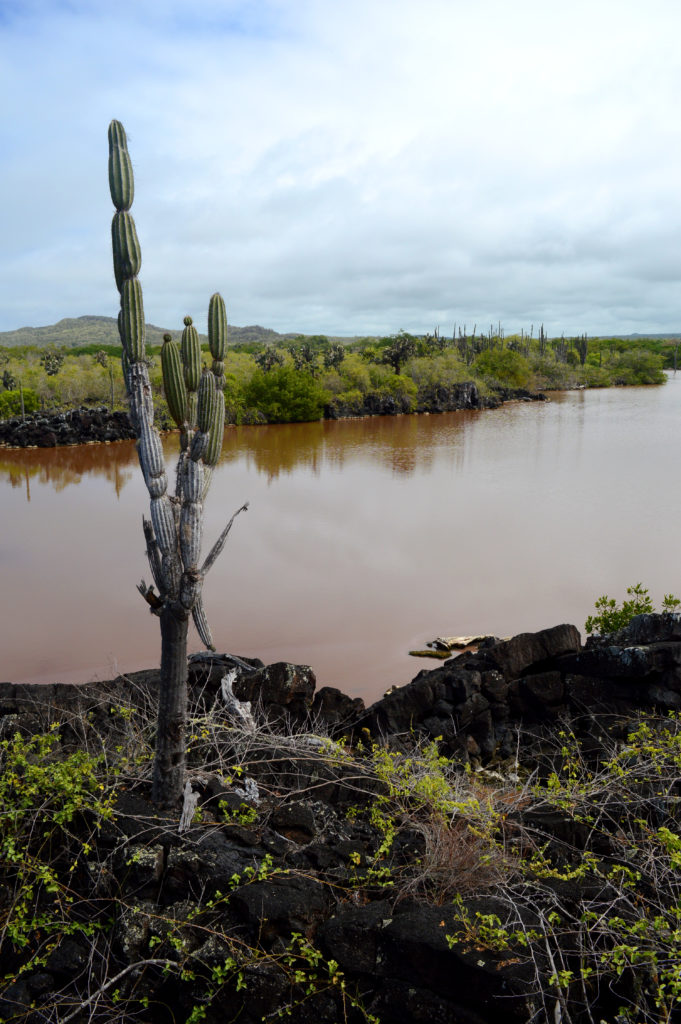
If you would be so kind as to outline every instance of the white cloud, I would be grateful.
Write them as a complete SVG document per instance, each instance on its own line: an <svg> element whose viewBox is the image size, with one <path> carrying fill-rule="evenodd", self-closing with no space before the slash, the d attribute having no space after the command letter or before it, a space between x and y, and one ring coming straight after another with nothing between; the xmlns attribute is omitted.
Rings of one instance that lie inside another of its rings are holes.
<svg viewBox="0 0 681 1024"><path fill-rule="evenodd" d="M16 99L2 122L1 330L116 309L108 249L111 208L106 185L106 127L112 115L125 123L136 173L135 213L142 246L146 313L150 321L172 327L190 310L201 325L211 291L223 290L233 323L261 323L275 328L350 334L501 321L510 330L543 320L552 332L679 329L678 286L681 204L676 176L681 150L676 104L681 84L678 49L681 9L669 0L652 0L643 11L635 0L576 0L568 7L531 1L481 0L476 6L462 0L309 0L158 2L124 0L113 8L101 1L3 3L0 18L0 86Z"/></svg>

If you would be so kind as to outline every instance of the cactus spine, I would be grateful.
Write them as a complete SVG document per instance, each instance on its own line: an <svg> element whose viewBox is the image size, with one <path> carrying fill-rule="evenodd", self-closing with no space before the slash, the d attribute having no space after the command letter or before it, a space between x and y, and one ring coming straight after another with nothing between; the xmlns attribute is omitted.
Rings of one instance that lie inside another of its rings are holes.
<svg viewBox="0 0 681 1024"><path fill-rule="evenodd" d="M115 212L112 224L112 244L115 281L120 294L119 331L122 344L122 361L132 423L137 433L139 461L150 498L150 518L143 521L149 563L159 596L142 581L139 589L161 621L162 650L159 707L152 797L159 806L175 806L182 797L185 771L186 728L187 640L188 619L191 614L203 643L214 649L202 601L203 578L221 551L234 518L230 521L200 569L203 506L212 473L219 459L224 428L224 361L227 325L224 302L218 293L211 297L208 316L212 369L202 371L200 339L191 318L186 316L180 347L166 334L161 356L164 388L172 418L181 430L176 497L169 496L162 443L154 422L153 400L145 356L145 323L141 282L138 277L141 266L141 250L131 210L134 194L134 180L125 131L118 120L109 125L109 185Z"/></svg>

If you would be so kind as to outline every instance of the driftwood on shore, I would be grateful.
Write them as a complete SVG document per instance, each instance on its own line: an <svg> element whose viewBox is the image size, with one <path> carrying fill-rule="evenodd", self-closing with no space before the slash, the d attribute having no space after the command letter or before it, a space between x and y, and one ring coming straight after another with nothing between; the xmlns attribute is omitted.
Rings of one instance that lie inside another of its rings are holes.
<svg viewBox="0 0 681 1024"><path fill-rule="evenodd" d="M443 637L438 637L433 641L429 642L427 646L436 650L445 651L458 650L462 650L478 645L484 641L492 639L492 634L477 634L475 635L470 635Z"/></svg>
<svg viewBox="0 0 681 1024"><path fill-rule="evenodd" d="M496 639L490 634L477 634L469 635L445 637L438 637L434 640L427 643L425 649L416 649L408 651L411 656L445 660L450 657L453 651L475 650L481 643Z"/></svg>

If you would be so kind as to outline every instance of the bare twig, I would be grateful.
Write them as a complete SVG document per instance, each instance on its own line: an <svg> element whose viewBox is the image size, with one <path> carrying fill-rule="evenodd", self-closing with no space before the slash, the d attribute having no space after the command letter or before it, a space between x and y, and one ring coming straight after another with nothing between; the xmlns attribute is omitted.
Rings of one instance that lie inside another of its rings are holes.
<svg viewBox="0 0 681 1024"><path fill-rule="evenodd" d="M83 1010L97 1000L103 993L116 984L124 977L131 972L140 968L151 966L161 966L176 967L175 962L166 958L157 958L138 961L127 966L112 978L111 978L86 1000L80 1004L76 1010L69 1014L61 1020L60 1024L66 1024L81 1014Z"/></svg>

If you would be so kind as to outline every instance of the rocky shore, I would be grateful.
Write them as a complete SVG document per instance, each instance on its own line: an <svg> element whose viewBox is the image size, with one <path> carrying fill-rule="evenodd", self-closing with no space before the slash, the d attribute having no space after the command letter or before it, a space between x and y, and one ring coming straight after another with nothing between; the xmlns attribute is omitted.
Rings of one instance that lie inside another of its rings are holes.
<svg viewBox="0 0 681 1024"><path fill-rule="evenodd" d="M90 408L82 407L62 413L36 413L0 421L0 446L17 448L36 447L44 448L98 442L109 442L134 439L135 435L126 411L111 411L106 407ZM434 386L421 391L416 409L411 409L407 401L370 394L352 406L336 402L325 407L324 416L329 419L370 416L386 416L410 413L434 413L475 409L496 408L508 400L537 401L547 400L545 395L520 389L498 389L484 397L472 381L448 386ZM161 422L160 429L169 429L173 424Z"/></svg>
<svg viewBox="0 0 681 1024"><path fill-rule="evenodd" d="M330 687L318 688L310 667L221 656L194 657L190 665L189 820L158 812L149 801L149 764L159 674L151 671L84 687L0 685L3 791L0 977L0 1020L32 1023L52 1021L259 1021L490 1024L654 1020L655 1000L668 999L668 1021L678 1020L679 992L664 995L674 970L673 911L681 880L674 881L673 839L681 829L681 615L640 615L622 632L583 643L571 624L485 643L391 691L370 707ZM50 789L67 762L74 781L89 759L98 766L71 816ZM34 760L52 765L39 793L27 796ZM624 798L623 780L646 762L652 773ZM673 966L646 946L645 922L652 919L656 911L656 942ZM30 746L40 734L52 738L39 757ZM620 952L632 933L642 958ZM238 701L231 712L225 700L225 678ZM654 886L650 851L659 845ZM635 739L641 714L649 732ZM671 931L658 924L669 909Z"/></svg>
<svg viewBox="0 0 681 1024"><path fill-rule="evenodd" d="M106 407L92 408L83 407L63 413L37 413L0 421L0 446L19 448L33 447L48 448L64 445L75 445L93 442L109 442L134 439L135 434L126 411L110 412Z"/></svg>
<svg viewBox="0 0 681 1024"><path fill-rule="evenodd" d="M455 411L497 408L506 401L546 401L546 396L542 393L519 389L497 387L483 395L473 381L448 385L426 385L420 389L414 408L407 397L399 398L369 394L350 404L335 400L324 408L324 416L328 419L383 415L438 413Z"/></svg>

